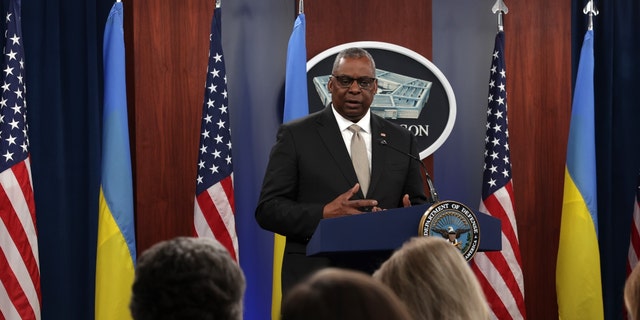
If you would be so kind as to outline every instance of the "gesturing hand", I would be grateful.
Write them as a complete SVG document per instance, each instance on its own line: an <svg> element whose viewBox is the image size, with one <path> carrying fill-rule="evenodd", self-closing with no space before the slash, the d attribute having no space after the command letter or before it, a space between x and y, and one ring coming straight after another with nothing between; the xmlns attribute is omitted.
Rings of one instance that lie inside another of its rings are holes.
<svg viewBox="0 0 640 320"><path fill-rule="evenodd" d="M404 207L410 207L411 205L410 199L408 194L405 194L402 199L403 208ZM376 206L373 206L371 211L373 212L377 212L387 210Z"/></svg>
<svg viewBox="0 0 640 320"><path fill-rule="evenodd" d="M410 199L408 194L405 194L402 199L403 207L410 207L411 205Z"/></svg>
<svg viewBox="0 0 640 320"><path fill-rule="evenodd" d="M329 203L324 206L323 213L323 218L330 218L363 213L360 209L362 207L375 207L379 203L375 200L370 199L350 200L358 191L360 187L357 182L353 187L337 197Z"/></svg>

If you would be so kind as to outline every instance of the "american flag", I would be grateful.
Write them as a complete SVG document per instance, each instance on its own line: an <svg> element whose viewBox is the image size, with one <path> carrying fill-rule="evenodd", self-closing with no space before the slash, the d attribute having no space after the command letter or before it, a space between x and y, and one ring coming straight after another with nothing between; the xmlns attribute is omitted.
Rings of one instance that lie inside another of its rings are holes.
<svg viewBox="0 0 640 320"><path fill-rule="evenodd" d="M238 240L235 227L235 213L233 183L232 151L230 122L227 93L227 82L221 40L220 27L221 9L218 4L215 8L211 26L209 59L205 90L201 125L199 158L197 166L196 190L194 219L195 235L199 237L213 237L223 244L228 250L233 258L238 262Z"/></svg>
<svg viewBox="0 0 640 320"><path fill-rule="evenodd" d="M496 36L490 75L485 144L485 158L482 189L482 199L479 210L501 220L502 230L502 250L498 252L485 252L476 254L471 264L474 271L482 286L495 318L500 319L526 319L526 314L524 300L524 289L516 222L514 211L514 202L508 134L506 76L504 56L504 35L501 30Z"/></svg>
<svg viewBox="0 0 640 320"><path fill-rule="evenodd" d="M27 118L27 113L23 42L21 31L21 21L19 0L11 0L6 15L6 27L2 71L3 79L0 106L0 260L0 319L40 319L41 296L35 208L31 176Z"/></svg>
<svg viewBox="0 0 640 320"><path fill-rule="evenodd" d="M635 197L633 214L631 227L630 242L627 265L627 275L631 274L630 273L637 264L640 256L640 174L638 178L636 190L636 197Z"/></svg>

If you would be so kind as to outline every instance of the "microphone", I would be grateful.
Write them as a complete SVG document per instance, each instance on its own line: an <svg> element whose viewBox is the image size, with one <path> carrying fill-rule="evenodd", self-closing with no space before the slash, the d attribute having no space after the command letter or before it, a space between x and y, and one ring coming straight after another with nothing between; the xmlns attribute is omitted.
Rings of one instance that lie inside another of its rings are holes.
<svg viewBox="0 0 640 320"><path fill-rule="evenodd" d="M417 157L410 153L405 152L391 145L382 137L379 141L380 145L388 147L393 150L402 154L420 163L422 169L425 175L427 184L429 189L431 203L435 203L439 202L438 195L434 187L432 180L424 163Z"/></svg>

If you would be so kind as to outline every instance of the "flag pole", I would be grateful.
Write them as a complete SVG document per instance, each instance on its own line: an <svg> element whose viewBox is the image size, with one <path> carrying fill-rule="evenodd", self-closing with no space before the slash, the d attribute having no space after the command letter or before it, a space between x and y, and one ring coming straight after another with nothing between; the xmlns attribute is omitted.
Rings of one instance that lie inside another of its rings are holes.
<svg viewBox="0 0 640 320"><path fill-rule="evenodd" d="M221 0L216 0L215 2L216 8L221 8Z"/></svg>
<svg viewBox="0 0 640 320"><path fill-rule="evenodd" d="M499 33L500 32L504 31L503 15L508 13L508 8L505 3L501 0L497 0L494 4L492 8L492 11L495 15L497 12L498 18L497 17L498 21L497 23Z"/></svg>
<svg viewBox="0 0 640 320"><path fill-rule="evenodd" d="M594 3L594 0L589 0L587 4L583 9L583 13L587 15L588 15L588 30L593 30L593 17L599 14L599 12Z"/></svg>
<svg viewBox="0 0 640 320"><path fill-rule="evenodd" d="M304 0L299 0L299 7L298 14L303 14L304 12Z"/></svg>

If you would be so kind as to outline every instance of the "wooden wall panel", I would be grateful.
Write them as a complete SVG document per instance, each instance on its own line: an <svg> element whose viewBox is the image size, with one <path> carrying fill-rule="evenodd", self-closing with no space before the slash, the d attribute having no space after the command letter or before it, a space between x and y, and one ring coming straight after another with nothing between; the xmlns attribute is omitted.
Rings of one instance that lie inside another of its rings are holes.
<svg viewBox="0 0 640 320"><path fill-rule="evenodd" d="M505 16L507 69L510 143L513 169L516 212L523 266L527 311L529 319L557 319L557 306L555 286L555 272L562 201L565 157L571 106L571 1L542 0L538 1L508 1L510 13Z"/></svg>
<svg viewBox="0 0 640 320"><path fill-rule="evenodd" d="M346 42L363 41L383 41L403 46L417 52L430 59L431 55L432 30L431 25L431 0L368 1L364 0L355 0L347 2L336 0L329 0L325 1L305 1L304 10L307 22L307 56L311 58L326 49Z"/></svg>
<svg viewBox="0 0 640 320"><path fill-rule="evenodd" d="M204 0L192 0L168 3L160 1L125 1L130 7L132 38L128 44L128 63L133 69L128 85L130 106L134 113L131 118L135 120L133 138L135 149L133 153L134 161L135 180L137 245L140 253L157 241L191 233L193 220L193 199L195 192L195 181L202 99L207 65L209 33L214 1Z"/></svg>

